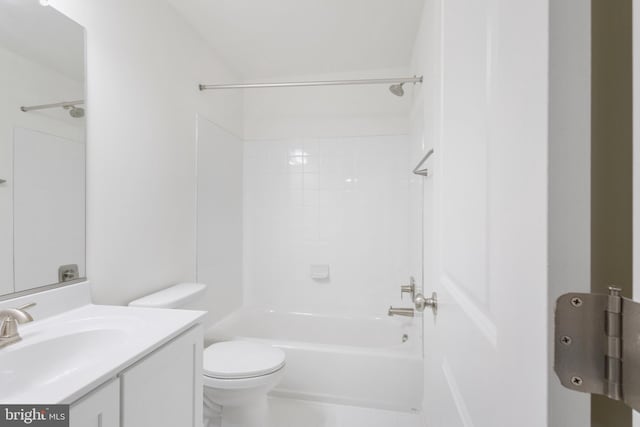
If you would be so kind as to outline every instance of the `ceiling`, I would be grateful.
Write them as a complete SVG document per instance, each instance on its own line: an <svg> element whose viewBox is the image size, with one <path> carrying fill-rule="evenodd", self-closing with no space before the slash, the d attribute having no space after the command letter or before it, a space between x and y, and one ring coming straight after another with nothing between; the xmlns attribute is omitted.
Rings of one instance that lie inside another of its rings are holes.
<svg viewBox="0 0 640 427"><path fill-rule="evenodd" d="M180 0L168 0L207 41L217 53L247 80L291 76L327 74L354 71L405 67L409 65L414 41L419 24L424 0Z"/></svg>
<svg viewBox="0 0 640 427"><path fill-rule="evenodd" d="M36 0L0 0L0 45L23 56L54 69L77 81L82 81L84 77L84 28L51 7L44 7Z"/></svg>

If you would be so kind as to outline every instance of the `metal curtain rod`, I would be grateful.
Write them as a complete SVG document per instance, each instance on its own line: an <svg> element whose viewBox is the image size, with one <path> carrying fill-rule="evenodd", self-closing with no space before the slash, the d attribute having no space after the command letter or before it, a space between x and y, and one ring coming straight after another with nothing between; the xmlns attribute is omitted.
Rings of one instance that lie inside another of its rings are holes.
<svg viewBox="0 0 640 427"><path fill-rule="evenodd" d="M21 111L26 112L36 110L48 109L52 108L69 106L69 107L80 104L84 104L84 100L75 100L73 101L68 101L55 103L32 106L27 107L23 106L19 107Z"/></svg>
<svg viewBox="0 0 640 427"><path fill-rule="evenodd" d="M198 88L202 91L206 90L229 89L262 88L289 87L323 86L342 85L369 85L376 84L423 83L423 76L413 76L415 77L399 78L362 79L354 80L343 80L321 81L293 82L269 83L228 84L213 84L215 85L200 84Z"/></svg>

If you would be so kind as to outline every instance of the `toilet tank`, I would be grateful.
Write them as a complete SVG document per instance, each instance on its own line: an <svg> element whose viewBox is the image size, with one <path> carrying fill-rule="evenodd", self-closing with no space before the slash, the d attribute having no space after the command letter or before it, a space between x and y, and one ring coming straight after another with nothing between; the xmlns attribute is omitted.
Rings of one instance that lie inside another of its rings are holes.
<svg viewBox="0 0 640 427"><path fill-rule="evenodd" d="M199 309L202 305L202 300L206 291L206 285L195 283L180 283L130 302L128 306L135 307L157 308L180 309Z"/></svg>

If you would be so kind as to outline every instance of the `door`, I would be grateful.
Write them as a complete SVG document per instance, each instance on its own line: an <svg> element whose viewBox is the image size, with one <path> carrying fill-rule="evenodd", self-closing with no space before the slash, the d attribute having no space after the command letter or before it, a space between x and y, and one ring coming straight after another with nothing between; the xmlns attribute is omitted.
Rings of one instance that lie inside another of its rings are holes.
<svg viewBox="0 0 640 427"><path fill-rule="evenodd" d="M78 401L73 403L70 408L70 427L120 427L120 409L119 380L115 379L93 391Z"/></svg>
<svg viewBox="0 0 640 427"><path fill-rule="evenodd" d="M123 372L120 377L121 389L121 427L203 427L203 377L202 372L203 332L201 326L197 326L184 333Z"/></svg>
<svg viewBox="0 0 640 427"><path fill-rule="evenodd" d="M589 281L589 14L587 2L556 2L513 0L448 0L426 2L440 17L440 51L435 53L440 64L440 137L434 142L433 175L425 181L425 219L434 218L425 224L425 295L437 290L440 304L436 316L425 310L425 423L430 427L474 426L479 427L537 427L544 426L581 427L589 425L589 397L563 390L552 374L551 314L556 296L571 290L588 291Z"/></svg>

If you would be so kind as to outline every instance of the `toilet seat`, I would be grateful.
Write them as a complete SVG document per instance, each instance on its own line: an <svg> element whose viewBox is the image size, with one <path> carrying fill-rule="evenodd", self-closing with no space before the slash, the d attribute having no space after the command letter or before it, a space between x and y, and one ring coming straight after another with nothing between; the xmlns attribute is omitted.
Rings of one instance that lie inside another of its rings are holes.
<svg viewBox="0 0 640 427"><path fill-rule="evenodd" d="M269 390L280 381L285 371L285 367L284 366L279 369L268 374L260 376L247 378L227 379L214 378L204 375L203 378L203 383L205 390L209 390L242 391L262 389L266 388Z"/></svg>
<svg viewBox="0 0 640 427"><path fill-rule="evenodd" d="M268 375L280 370L285 365L285 354L281 349L262 344L244 341L228 341L212 344L203 351L203 370L204 376L210 379L227 380L223 381L249 379Z"/></svg>

